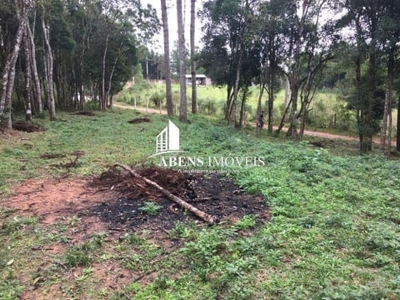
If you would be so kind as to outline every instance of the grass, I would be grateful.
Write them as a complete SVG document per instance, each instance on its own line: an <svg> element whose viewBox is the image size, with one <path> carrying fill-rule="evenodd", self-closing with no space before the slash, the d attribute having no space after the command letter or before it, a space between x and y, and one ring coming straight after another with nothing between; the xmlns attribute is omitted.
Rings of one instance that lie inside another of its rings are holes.
<svg viewBox="0 0 400 300"><path fill-rule="evenodd" d="M311 104L306 129L326 132L330 133L357 136L358 132L355 113L354 111L349 111L345 102L338 100L335 90L325 89L317 92ZM161 100L161 108L166 110L165 89L164 84L150 84L145 82L134 85L128 85L117 97L117 101L141 107L147 106L159 109L160 105L155 103ZM198 110L200 114L220 117L224 115L224 108L226 101L226 87L204 86L197 88L198 106ZM255 121L256 119L259 91L259 87L253 86L249 88L249 95L247 101L245 118L249 121ZM284 106L285 92L282 88L276 95L274 103L274 125L279 125L284 111ZM173 84L172 87L175 111L178 111L179 97L179 84ZM393 109L392 114L393 133L395 132L397 117L397 110ZM267 112L267 93L265 92L262 101L262 105ZM190 107L191 99L191 90L188 86L187 93L188 101Z"/></svg>
<svg viewBox="0 0 400 300"><path fill-rule="evenodd" d="M81 220L76 217L62 223L50 225L43 224L36 218L19 216L19 212L0 206L0 293L0 299L17 299L22 292L36 291L45 299L53 298L74 299L345 299L400 299L399 265L400 261L400 185L398 161L390 161L376 155L364 156L332 155L328 150L311 148L305 143L294 143L246 132L238 132L220 125L218 121L197 116L189 116L190 123L183 124L173 118L181 131L181 146L190 156L257 156L263 158L266 165L252 168L238 167L223 170L249 192L262 194L271 208L271 221L261 226L255 224L251 216L244 217L236 225L228 226L199 227L194 224L186 225L179 223L169 234L169 238L180 241L180 247L167 248L163 242L153 239L151 232L138 232L121 235L120 239L110 240L107 232L95 233L80 243L72 243L70 233L75 231ZM1 172L0 183L3 198L13 184L31 177L60 177L67 171L53 166L72 158L48 160L39 158L45 153L71 153L78 150L86 152L76 167L70 170L71 177L97 174L116 162L133 164L154 153L155 136L166 126L168 117L156 115L151 116L151 123L131 125L126 122L138 116L134 111L117 110L97 114L96 118L62 114L57 122L40 121L47 129L46 133L13 136L0 145ZM114 270L110 275L127 270L135 277L117 290L100 283L94 271L100 266ZM56 243L62 249L54 254L44 251L32 251Z"/></svg>

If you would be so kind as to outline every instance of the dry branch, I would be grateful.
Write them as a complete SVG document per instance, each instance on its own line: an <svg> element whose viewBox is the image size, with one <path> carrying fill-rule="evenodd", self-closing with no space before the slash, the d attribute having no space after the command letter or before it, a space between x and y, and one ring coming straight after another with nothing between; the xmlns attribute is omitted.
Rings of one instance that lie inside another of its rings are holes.
<svg viewBox="0 0 400 300"><path fill-rule="evenodd" d="M129 167L125 165L117 163L113 166L118 167L119 167L127 171L134 177L139 178L144 181L149 185L154 187L160 191L160 192L171 200L192 213L204 221L211 225L215 223L215 217L208 214L200 210L178 197L174 195L169 191L159 185L155 182L137 173Z"/></svg>

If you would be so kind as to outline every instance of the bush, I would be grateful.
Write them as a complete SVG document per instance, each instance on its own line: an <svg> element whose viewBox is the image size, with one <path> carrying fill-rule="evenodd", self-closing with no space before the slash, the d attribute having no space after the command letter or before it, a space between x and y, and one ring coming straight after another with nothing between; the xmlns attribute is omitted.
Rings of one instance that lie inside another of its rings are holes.
<svg viewBox="0 0 400 300"><path fill-rule="evenodd" d="M162 104L164 97L165 96L161 95L158 91L154 92L150 95L150 100L154 105L158 107Z"/></svg>
<svg viewBox="0 0 400 300"><path fill-rule="evenodd" d="M201 98L199 99L198 100L198 109L199 113L209 115L216 115L218 110L216 101L210 98L203 99Z"/></svg>

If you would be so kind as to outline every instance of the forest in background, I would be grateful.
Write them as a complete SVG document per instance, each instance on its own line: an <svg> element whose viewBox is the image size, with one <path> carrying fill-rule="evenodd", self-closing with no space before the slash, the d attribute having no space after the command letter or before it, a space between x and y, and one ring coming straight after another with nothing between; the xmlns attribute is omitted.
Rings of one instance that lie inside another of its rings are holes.
<svg viewBox="0 0 400 300"><path fill-rule="evenodd" d="M339 1L275 0L228 0L190 1L191 15L191 34L189 40L180 34L177 48L169 52L168 38L164 43L164 55L152 51L152 37L163 28L165 38L171 30L179 30L183 23L178 19L178 24L168 24L168 6L172 1L162 1L163 21L158 20L156 12L151 6L142 7L140 1L52 1L12 0L0 4L0 38L2 46L0 51L1 79L0 117L3 127L12 127L12 113L25 112L27 118L43 115L43 110L48 110L51 119L56 119L56 110L84 109L86 100L92 100L91 105L100 109L112 107L113 98L131 78L165 79L167 83L166 93L168 114L174 114L168 83L173 75L180 79L181 86L179 111L180 119L185 121L187 111L186 84L182 78L187 73L205 72L215 85L226 87L224 118L236 127L243 126L249 87L256 85L260 88L258 112L264 109L268 131L272 133L274 124L279 125L278 133L287 120L289 124L288 136L296 140L301 139L315 94L322 88L333 89L339 98L346 101L348 110L355 112L361 154L372 150L372 137L380 133L382 150L389 153L392 138L397 136L397 149L400 145L399 124L393 124L391 111L399 105L398 97L400 16L400 1L343 0ZM274 100L280 89L287 89L286 107L281 120L274 120ZM196 48L192 41L193 18L201 19L204 33L202 49ZM196 113L197 103L194 83L192 97L192 112ZM182 0L176 0L177 12L182 11ZM195 6L200 11L194 16Z"/></svg>

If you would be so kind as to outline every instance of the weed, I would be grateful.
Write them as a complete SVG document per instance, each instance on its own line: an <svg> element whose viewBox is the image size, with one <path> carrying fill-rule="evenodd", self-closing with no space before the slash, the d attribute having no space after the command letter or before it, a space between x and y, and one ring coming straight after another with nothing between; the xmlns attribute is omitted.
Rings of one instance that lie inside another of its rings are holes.
<svg viewBox="0 0 400 300"><path fill-rule="evenodd" d="M130 244L138 246L143 245L141 244L145 243L145 239L135 234L130 234L126 233L120 238L124 241Z"/></svg>
<svg viewBox="0 0 400 300"><path fill-rule="evenodd" d="M235 227L239 229L244 230L252 228L254 228L256 224L256 220L255 216L251 215L245 215L240 221L235 224Z"/></svg>
<svg viewBox="0 0 400 300"><path fill-rule="evenodd" d="M38 219L37 217L15 217L12 219L10 219L4 223L2 225L0 229L0 234L9 235L17 234L24 228L29 225L34 225L37 223Z"/></svg>
<svg viewBox="0 0 400 300"><path fill-rule="evenodd" d="M144 213L151 216L157 215L158 212L162 207L153 202L149 201L145 202L144 202L143 206L138 209L140 210Z"/></svg>
<svg viewBox="0 0 400 300"><path fill-rule="evenodd" d="M20 285L16 280L4 280L0 281L0 299L8 300L19 299L18 295L23 291L24 287L25 286Z"/></svg>
<svg viewBox="0 0 400 300"><path fill-rule="evenodd" d="M89 266L92 260L92 255L86 250L82 248L84 247L74 247L70 249L65 253L64 264L64 265L71 268L73 267L82 266L86 267Z"/></svg>

